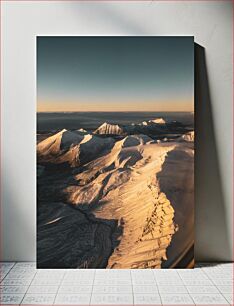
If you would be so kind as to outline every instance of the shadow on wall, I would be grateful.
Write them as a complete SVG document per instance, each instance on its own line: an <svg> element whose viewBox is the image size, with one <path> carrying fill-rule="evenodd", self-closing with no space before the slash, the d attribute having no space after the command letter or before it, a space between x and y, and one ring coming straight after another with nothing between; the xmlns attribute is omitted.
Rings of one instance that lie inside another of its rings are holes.
<svg viewBox="0 0 234 306"><path fill-rule="evenodd" d="M80 14L81 7L78 3L75 10L74 2L70 7L72 15L78 16L85 19L85 22L89 22L86 17L88 15L93 16L93 18L99 18L106 21L104 22L109 25L106 29L106 34L112 36L112 28L118 27L118 30L122 31L125 33L131 33L133 34L128 36L134 36L149 35L149 28L143 27L141 23L141 25L128 14L123 14L123 11L119 10L114 7L112 3L108 3L108 1L105 3L95 3L95 0L92 4L92 11L89 6L82 6L83 14ZM87 32L88 37L90 34L90 32ZM95 15L92 13L95 12ZM121 32L118 34L121 35ZM149 5L151 4L149 1ZM78 10L78 14L76 13Z"/></svg>
<svg viewBox="0 0 234 306"><path fill-rule="evenodd" d="M212 108L206 64L205 49L199 45L195 43L195 128L196 132L195 147L196 151L195 158L195 259L199 261L214 261L227 260L227 256L231 258L231 247L228 241L228 232L224 202L224 196L222 188L222 183L219 166L216 141L215 138L212 112Z"/></svg>

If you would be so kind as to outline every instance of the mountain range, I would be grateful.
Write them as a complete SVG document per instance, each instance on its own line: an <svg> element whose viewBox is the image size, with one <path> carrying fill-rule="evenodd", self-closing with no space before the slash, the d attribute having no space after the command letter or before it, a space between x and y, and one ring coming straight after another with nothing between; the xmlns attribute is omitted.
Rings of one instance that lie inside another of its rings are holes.
<svg viewBox="0 0 234 306"><path fill-rule="evenodd" d="M122 126L117 124L103 123L93 131L80 129L71 131L64 129L46 138L37 144L38 178L38 204L37 249L38 267L45 268L53 267L88 268L160 268L164 261L170 268L183 257L193 245L193 182L194 160L194 131L178 122L167 122L161 118L156 118L142 123Z"/></svg>

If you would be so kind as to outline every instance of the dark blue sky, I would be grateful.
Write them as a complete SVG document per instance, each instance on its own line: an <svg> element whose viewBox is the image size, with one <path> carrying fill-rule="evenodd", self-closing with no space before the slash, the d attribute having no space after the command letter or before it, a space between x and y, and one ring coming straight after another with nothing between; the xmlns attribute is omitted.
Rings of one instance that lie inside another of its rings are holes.
<svg viewBox="0 0 234 306"><path fill-rule="evenodd" d="M132 110L139 111L161 111L168 110L174 111L178 110L193 111L194 83L194 44L193 37L37 37L37 79L38 101L38 111L122 111L128 111Z"/></svg>

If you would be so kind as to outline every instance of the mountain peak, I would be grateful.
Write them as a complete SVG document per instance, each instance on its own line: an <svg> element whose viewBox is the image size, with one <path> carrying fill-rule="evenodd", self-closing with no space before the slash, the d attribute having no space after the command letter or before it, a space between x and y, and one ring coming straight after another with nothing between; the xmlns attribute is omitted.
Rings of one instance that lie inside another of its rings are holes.
<svg viewBox="0 0 234 306"><path fill-rule="evenodd" d="M94 133L97 134L114 134L118 135L123 134L123 129L118 125L112 124L105 122L103 124L96 129Z"/></svg>
<svg viewBox="0 0 234 306"><path fill-rule="evenodd" d="M149 120L149 122L157 124L164 124L167 122L162 118L154 118L156 119Z"/></svg>

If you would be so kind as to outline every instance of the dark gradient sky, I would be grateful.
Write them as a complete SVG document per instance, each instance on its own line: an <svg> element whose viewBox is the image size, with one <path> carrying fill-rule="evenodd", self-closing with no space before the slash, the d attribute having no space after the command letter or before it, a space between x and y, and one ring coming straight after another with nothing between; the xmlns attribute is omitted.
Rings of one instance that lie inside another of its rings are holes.
<svg viewBox="0 0 234 306"><path fill-rule="evenodd" d="M148 111L193 111L194 81L194 44L193 37L37 37L37 77L38 111Z"/></svg>

